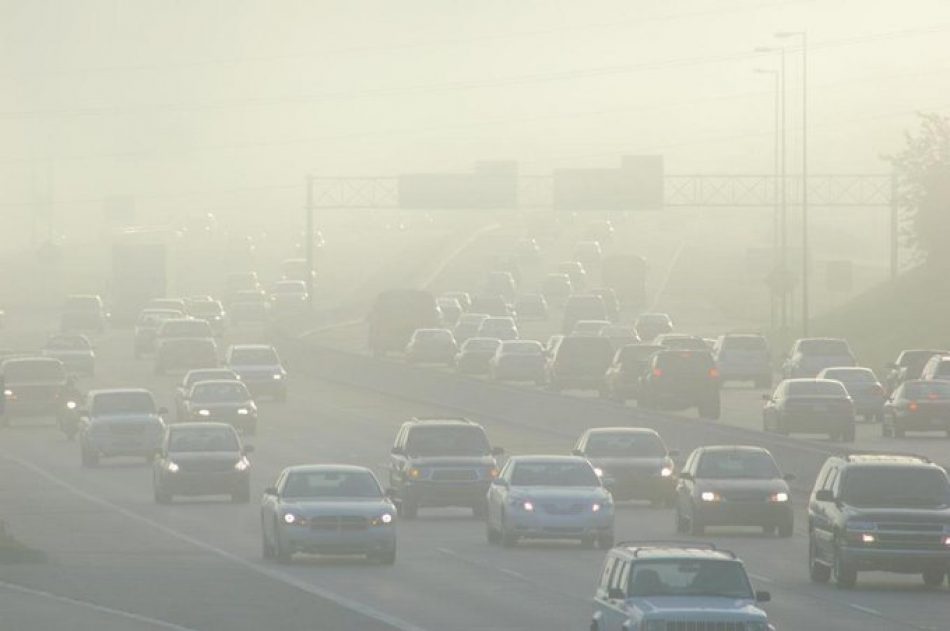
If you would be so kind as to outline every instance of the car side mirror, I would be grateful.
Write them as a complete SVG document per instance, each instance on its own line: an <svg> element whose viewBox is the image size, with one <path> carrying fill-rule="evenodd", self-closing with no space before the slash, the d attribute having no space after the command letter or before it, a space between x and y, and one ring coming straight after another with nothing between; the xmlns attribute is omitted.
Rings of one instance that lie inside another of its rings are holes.
<svg viewBox="0 0 950 631"><path fill-rule="evenodd" d="M265 496L277 496L278 492L276 487L270 486L271 487L266 487L263 492Z"/></svg>
<svg viewBox="0 0 950 631"><path fill-rule="evenodd" d="M621 588L613 587L608 590L608 598L612 600L625 600L626 596Z"/></svg>
<svg viewBox="0 0 950 631"><path fill-rule="evenodd" d="M827 489L823 489L816 492L815 497L815 501L826 502L834 502L835 498L833 492Z"/></svg>
<svg viewBox="0 0 950 631"><path fill-rule="evenodd" d="M243 452L246 454L254 453L255 449L254 445L244 445Z"/></svg>
<svg viewBox="0 0 950 631"><path fill-rule="evenodd" d="M694 480L694 476L689 472L681 472L678 477L682 480L690 480L690 481Z"/></svg>
<svg viewBox="0 0 950 631"><path fill-rule="evenodd" d="M158 408L158 414L160 415L164 415L168 414L168 409L165 407L162 407Z"/></svg>
<svg viewBox="0 0 950 631"><path fill-rule="evenodd" d="M756 602L761 603L771 602L771 596L770 592L766 591L755 591L755 598Z"/></svg>
<svg viewBox="0 0 950 631"><path fill-rule="evenodd" d="M794 481L798 478L797 477L794 473L786 473L783 477L784 481L790 482Z"/></svg>
<svg viewBox="0 0 950 631"><path fill-rule="evenodd" d="M572 455L579 456L583 457L585 454L583 450L578 448L574 448L576 449L572 449Z"/></svg>

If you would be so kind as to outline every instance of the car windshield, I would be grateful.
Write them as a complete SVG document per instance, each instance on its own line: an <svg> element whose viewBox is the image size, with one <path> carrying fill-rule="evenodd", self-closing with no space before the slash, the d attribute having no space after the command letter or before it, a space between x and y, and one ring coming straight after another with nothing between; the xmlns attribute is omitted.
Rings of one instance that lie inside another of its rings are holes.
<svg viewBox="0 0 950 631"><path fill-rule="evenodd" d="M916 367L918 371L925 365L933 355L939 355L946 354L946 351L936 350L915 350L911 351L906 351L902 352L897 362L898 366L910 368Z"/></svg>
<svg viewBox="0 0 950 631"><path fill-rule="evenodd" d="M722 350L735 351L764 351L767 347L765 339L758 336L737 336L733 337L727 337L723 339L722 346Z"/></svg>
<svg viewBox="0 0 950 631"><path fill-rule="evenodd" d="M183 314L178 311L166 310L168 311L146 311L141 314L139 320L139 325L150 326L156 326L164 321L176 318L181 318Z"/></svg>
<svg viewBox="0 0 950 631"><path fill-rule="evenodd" d="M93 398L91 413L95 415L129 414L136 413L151 414L156 412L154 401L150 393L139 391L100 393Z"/></svg>
<svg viewBox="0 0 950 631"><path fill-rule="evenodd" d="M751 586L743 566L738 561L711 559L637 561L631 566L629 581L628 595L634 597L677 596L700 596L753 599Z"/></svg>
<svg viewBox="0 0 950 631"><path fill-rule="evenodd" d="M58 360L33 360L9 361L3 364L3 374L6 384L24 381L61 381L66 379L64 367Z"/></svg>
<svg viewBox="0 0 950 631"><path fill-rule="evenodd" d="M90 343L86 338L78 337L59 337L53 338L48 342L47 347L48 349L57 350L90 350Z"/></svg>
<svg viewBox="0 0 950 631"><path fill-rule="evenodd" d="M199 301L191 304L189 311L192 315L208 317L209 316L218 316L222 314L223 310L221 304L216 301Z"/></svg>
<svg viewBox="0 0 950 631"><path fill-rule="evenodd" d="M850 350L845 340L821 339L801 340L799 347L800 352L804 355L825 356L850 356Z"/></svg>
<svg viewBox="0 0 950 631"><path fill-rule="evenodd" d="M875 383L877 380L874 374L869 370L855 369L831 369L823 372L823 378L845 382L854 383Z"/></svg>
<svg viewBox="0 0 950 631"><path fill-rule="evenodd" d="M218 402L241 402L249 400L250 396L245 385L240 382L225 382L203 383L198 382L193 388L190 398L192 401L205 403Z"/></svg>
<svg viewBox="0 0 950 631"><path fill-rule="evenodd" d="M703 350L707 348L705 341L701 338L689 336L672 336L663 338L661 343L663 347L674 349L697 350Z"/></svg>
<svg viewBox="0 0 950 631"><path fill-rule="evenodd" d="M608 366L612 358L613 348L608 339L596 337L576 337L570 336L563 339L557 348L557 362L574 362L585 365L592 364Z"/></svg>
<svg viewBox="0 0 950 631"><path fill-rule="evenodd" d="M681 350L683 351L670 351L660 353L655 360L656 366L665 375L689 376L704 375L716 365L709 352L705 351Z"/></svg>
<svg viewBox="0 0 950 631"><path fill-rule="evenodd" d="M539 343L530 341L518 341L516 342L507 342L502 345L501 351L503 354L540 355L543 350Z"/></svg>
<svg viewBox="0 0 950 631"><path fill-rule="evenodd" d="M463 350L466 352L495 352L499 345L499 341L493 339L473 338L468 340L467 340L463 346Z"/></svg>
<svg viewBox="0 0 950 631"><path fill-rule="evenodd" d="M643 362L659 350L663 350L662 347L654 346L627 345L620 350L619 359L620 363L633 362Z"/></svg>
<svg viewBox="0 0 950 631"><path fill-rule="evenodd" d="M447 342L452 339L451 331L435 329L428 329L426 330L420 330L416 331L415 336L416 339L422 341L434 341Z"/></svg>
<svg viewBox="0 0 950 631"><path fill-rule="evenodd" d="M904 389L904 396L909 399L924 398L930 398L941 399L950 398L950 382L932 381L927 382L918 382L905 384Z"/></svg>
<svg viewBox="0 0 950 631"><path fill-rule="evenodd" d="M660 438L655 434L644 432L620 432L614 433L598 432L590 435L587 442L585 453L588 457L647 458L660 458L666 456L666 450Z"/></svg>
<svg viewBox="0 0 950 631"><path fill-rule="evenodd" d="M766 452L749 450L738 450L734 451L708 451L703 453L698 464L695 477L706 479L731 479L735 478L750 479L772 479L782 477L772 456Z"/></svg>
<svg viewBox="0 0 950 631"><path fill-rule="evenodd" d="M406 449L409 456L481 456L490 453L490 447L483 430L478 426L470 427L461 426L459 427L417 427L410 432L407 440Z"/></svg>
<svg viewBox="0 0 950 631"><path fill-rule="evenodd" d="M378 483L371 473L362 471L298 471L289 473L281 490L281 496L286 499L321 499L344 498L381 498L382 492Z"/></svg>
<svg viewBox="0 0 950 631"><path fill-rule="evenodd" d="M477 326L488 317L486 314L463 314L458 321L458 325Z"/></svg>
<svg viewBox="0 0 950 631"><path fill-rule="evenodd" d="M514 467L511 479L512 486L544 486L567 487L596 487L601 485L600 481L590 464L583 462L519 462Z"/></svg>
<svg viewBox="0 0 950 631"><path fill-rule="evenodd" d="M201 381L224 380L236 380L237 376L233 371L226 369L212 369L208 370L197 370L188 372L185 377L184 381L184 385L189 388L196 383Z"/></svg>
<svg viewBox="0 0 950 631"><path fill-rule="evenodd" d="M205 428L178 428L171 431L169 437L168 452L234 452L240 450L239 443L234 431L228 428L207 427Z"/></svg>
<svg viewBox="0 0 950 631"><path fill-rule="evenodd" d="M510 330L515 328L514 321L510 318L488 318L481 322L481 328L485 330L496 330L494 331Z"/></svg>
<svg viewBox="0 0 950 631"><path fill-rule="evenodd" d="M842 384L836 381L828 380L813 380L809 381L794 381L787 384L787 396L834 396L843 397L847 395Z"/></svg>
<svg viewBox="0 0 950 631"><path fill-rule="evenodd" d="M850 505L862 507L884 507L941 508L950 506L950 483L942 470L926 467L860 467L848 471L843 479L840 495L843 502Z"/></svg>
<svg viewBox="0 0 950 631"><path fill-rule="evenodd" d="M237 349L233 350L230 356L230 363L237 365L276 365L280 363L276 351L270 348L256 348L252 349Z"/></svg>
<svg viewBox="0 0 950 631"><path fill-rule="evenodd" d="M197 320L183 320L179 321L168 321L163 324L160 329L160 335L163 337L175 337L190 338L211 337L212 333L208 322Z"/></svg>

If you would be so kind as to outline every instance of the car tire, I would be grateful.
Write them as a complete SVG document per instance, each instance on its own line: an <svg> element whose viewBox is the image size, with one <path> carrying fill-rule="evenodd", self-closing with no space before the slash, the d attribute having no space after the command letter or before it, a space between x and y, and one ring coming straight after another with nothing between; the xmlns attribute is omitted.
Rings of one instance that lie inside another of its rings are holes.
<svg viewBox="0 0 950 631"><path fill-rule="evenodd" d="M922 572L922 578L925 585L929 587L934 588L942 586L944 579L947 574L946 570L943 568L930 568Z"/></svg>
<svg viewBox="0 0 950 631"><path fill-rule="evenodd" d="M267 540L266 536L262 531L261 540L261 551L262 559L266 560L270 560L274 559L275 555L274 551L272 547Z"/></svg>
<svg viewBox="0 0 950 631"><path fill-rule="evenodd" d="M493 527L490 522L486 522L486 540L488 544L492 545L496 545L500 543L501 539L500 533Z"/></svg>
<svg viewBox="0 0 950 631"><path fill-rule="evenodd" d="M852 565L848 564L843 561L840 551L836 545L834 561L834 574L837 585L839 589L851 589L856 585L857 579L857 569Z"/></svg>
<svg viewBox="0 0 950 631"><path fill-rule="evenodd" d="M855 441L856 433L856 429L854 421L852 419L846 426L841 433L841 437L843 442L853 443Z"/></svg>
<svg viewBox="0 0 950 631"><path fill-rule="evenodd" d="M515 547L518 542L518 536L512 532L510 532L506 526L504 515L502 515L501 524L501 530L500 534L502 546L508 548Z"/></svg>
<svg viewBox="0 0 950 631"><path fill-rule="evenodd" d="M702 522L702 520L697 517L695 509L691 513L689 521L689 533L693 536L701 536L705 534L705 526Z"/></svg>
<svg viewBox="0 0 950 631"><path fill-rule="evenodd" d="M811 581L824 584L829 582L832 572L832 568L818 560L815 551L815 542L809 541L809 555L808 559L809 565L809 574Z"/></svg>

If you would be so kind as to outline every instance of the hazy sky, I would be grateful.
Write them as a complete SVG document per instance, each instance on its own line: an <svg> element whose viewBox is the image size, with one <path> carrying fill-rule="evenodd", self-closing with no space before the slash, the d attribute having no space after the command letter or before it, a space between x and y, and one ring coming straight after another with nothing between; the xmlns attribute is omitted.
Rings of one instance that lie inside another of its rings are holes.
<svg viewBox="0 0 950 631"><path fill-rule="evenodd" d="M482 159L518 159L523 173L548 173L553 167L615 165L623 153L664 153L668 172L770 172L772 155L772 78L752 73L754 67L777 67L777 56L751 54L754 46L778 44L773 31L807 29L810 43L810 127L812 172L883 171L879 156L896 149L916 110L950 112L950 3L945 0L476 0L60 0L0 0L0 212L14 220L35 211L22 203L49 196L66 224L99 220L103 197L134 195L137 208L171 216L210 210L225 215L241 211L296 211L303 199L302 182L306 172L324 175L389 175L405 171L463 170ZM800 53L794 46L788 53L789 159L796 168L800 149Z"/></svg>

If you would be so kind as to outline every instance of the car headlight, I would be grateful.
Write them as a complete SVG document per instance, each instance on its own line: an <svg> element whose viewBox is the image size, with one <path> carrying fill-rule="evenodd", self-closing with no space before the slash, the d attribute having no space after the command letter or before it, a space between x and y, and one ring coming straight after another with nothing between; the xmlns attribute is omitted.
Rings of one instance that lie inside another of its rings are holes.
<svg viewBox="0 0 950 631"><path fill-rule="evenodd" d="M180 469L179 465L173 461L169 461L166 466L167 471L171 473L175 473L179 471Z"/></svg>
<svg viewBox="0 0 950 631"><path fill-rule="evenodd" d="M489 479L493 479L497 478L499 474L499 470L495 467L492 467L487 470L487 476Z"/></svg>
<svg viewBox="0 0 950 631"><path fill-rule="evenodd" d="M4 391L4 395L7 397L12 397L14 394L12 390L10 389L5 389Z"/></svg>
<svg viewBox="0 0 950 631"><path fill-rule="evenodd" d="M422 475L421 469L414 467L407 470L407 476L411 479L419 479Z"/></svg>
<svg viewBox="0 0 950 631"><path fill-rule="evenodd" d="M240 415L248 415L250 411L246 408L238 408L237 410L237 414Z"/></svg>
<svg viewBox="0 0 950 631"><path fill-rule="evenodd" d="M604 476L604 472L602 468L596 467L595 466L594 471L597 476L601 478Z"/></svg>
<svg viewBox="0 0 950 631"><path fill-rule="evenodd" d="M721 500L721 496L717 492L709 491L705 491L701 493L700 497L703 502L718 502Z"/></svg>
<svg viewBox="0 0 950 631"><path fill-rule="evenodd" d="M371 522L373 526L385 526L390 525L394 522L394 518L392 514L387 512L382 514L375 518Z"/></svg>
<svg viewBox="0 0 950 631"><path fill-rule="evenodd" d="M250 466L249 462L245 459L242 459L235 463L234 468L238 471L242 472L247 470Z"/></svg>
<svg viewBox="0 0 950 631"><path fill-rule="evenodd" d="M74 401L71 400L66 402L66 408L72 410L76 409L77 405L78 404Z"/></svg>
<svg viewBox="0 0 950 631"><path fill-rule="evenodd" d="M521 505L522 509L527 512L533 512L535 509L534 505L531 501L527 500L526 500L521 503Z"/></svg>
<svg viewBox="0 0 950 631"><path fill-rule="evenodd" d="M592 512L600 512L602 508L602 504L598 502L594 502L593 504L592 502L591 508Z"/></svg>
<svg viewBox="0 0 950 631"><path fill-rule="evenodd" d="M196 413L200 416L207 417L211 414L210 410L206 409L199 409Z"/></svg>
<svg viewBox="0 0 950 631"><path fill-rule="evenodd" d="M673 472L673 471L672 467L666 466L665 466L661 468L660 472L660 476L666 478L664 477L668 477L672 476Z"/></svg>
<svg viewBox="0 0 950 631"><path fill-rule="evenodd" d="M283 520L284 524L291 526L302 526L306 525L307 521L304 517L298 516L294 513L288 512L283 515Z"/></svg>
<svg viewBox="0 0 950 631"><path fill-rule="evenodd" d="M275 374L272 376L273 380L281 380L283 377L283 375L278 373L279 374Z"/></svg>
<svg viewBox="0 0 950 631"><path fill-rule="evenodd" d="M784 503L789 501L789 494L786 492L775 492L770 495L769 498L771 502L780 503Z"/></svg>

